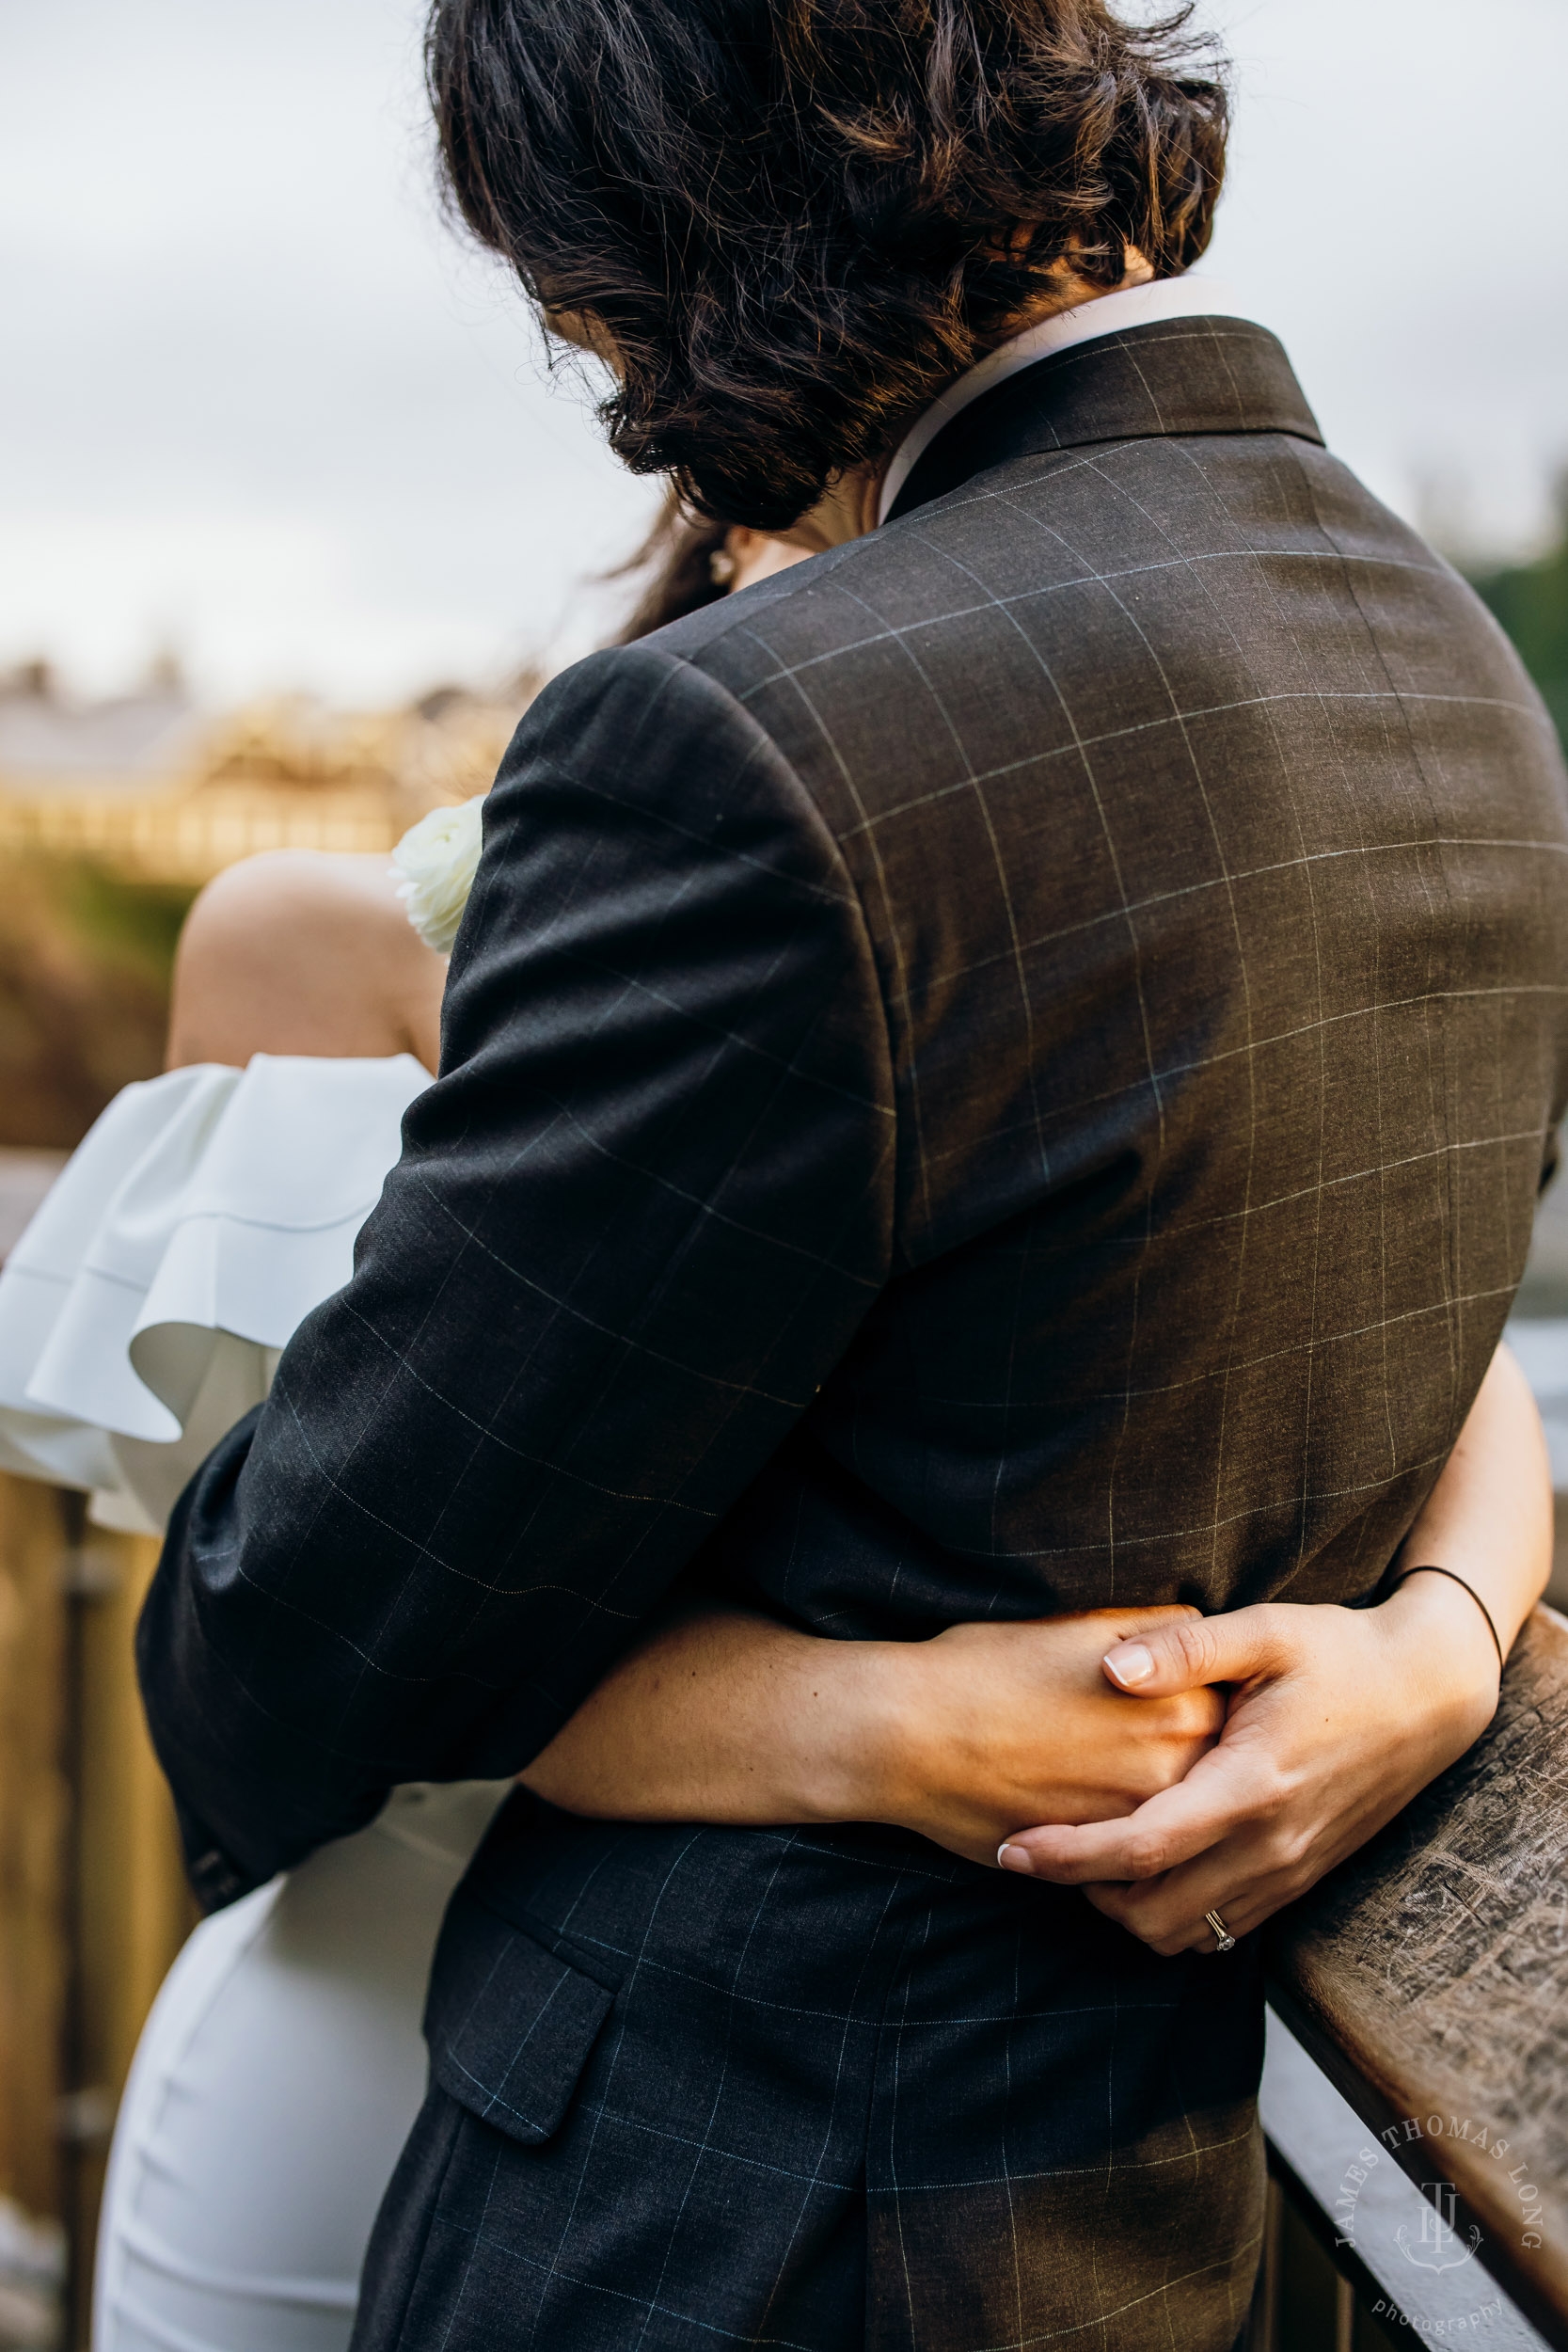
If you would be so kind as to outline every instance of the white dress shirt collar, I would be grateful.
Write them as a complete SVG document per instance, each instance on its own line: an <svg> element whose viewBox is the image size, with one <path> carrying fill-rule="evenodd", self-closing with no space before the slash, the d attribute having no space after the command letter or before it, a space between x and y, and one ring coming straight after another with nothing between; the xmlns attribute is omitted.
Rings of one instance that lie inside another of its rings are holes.
<svg viewBox="0 0 1568 2352"><path fill-rule="evenodd" d="M879 526L885 518L920 457L944 426L978 397L1010 376L1046 356L1106 335L1169 319L1202 315L1244 316L1225 283L1199 272L1193 272L1107 294L1070 310L1056 313L1008 339L957 379L917 421L895 451L881 488L878 511Z"/></svg>

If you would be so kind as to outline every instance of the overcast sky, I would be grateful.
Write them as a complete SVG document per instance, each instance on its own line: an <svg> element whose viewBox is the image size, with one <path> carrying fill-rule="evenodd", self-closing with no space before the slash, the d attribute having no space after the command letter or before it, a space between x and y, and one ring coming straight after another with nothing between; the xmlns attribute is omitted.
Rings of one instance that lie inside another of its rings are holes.
<svg viewBox="0 0 1568 2352"><path fill-rule="evenodd" d="M446 677L495 678L534 652L558 660L590 644L607 607L588 581L635 542L651 498L600 450L579 389L545 380L519 305L489 266L461 251L436 214L418 80L417 0L0 0L0 662L46 652L87 691L123 685L161 644L176 646L214 699L299 685L358 700L403 696ZM1501 551L1527 548L1545 531L1552 470L1568 457L1568 275L1560 103L1568 80L1568 4L1552 0L1207 0L1237 59L1241 109L1232 177L1209 267L1286 339L1333 445L1407 514L1444 509L1448 531Z"/></svg>

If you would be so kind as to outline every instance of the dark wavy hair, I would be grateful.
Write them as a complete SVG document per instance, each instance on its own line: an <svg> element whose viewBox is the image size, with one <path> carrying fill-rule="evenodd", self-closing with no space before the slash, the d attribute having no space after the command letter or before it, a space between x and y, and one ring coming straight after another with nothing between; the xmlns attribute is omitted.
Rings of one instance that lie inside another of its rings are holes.
<svg viewBox="0 0 1568 2352"><path fill-rule="evenodd" d="M721 598L728 592L727 581L714 561L724 557L730 524L691 515L671 489L641 544L627 560L605 576L610 580L630 580L638 584L637 600L613 643L629 644Z"/></svg>
<svg viewBox="0 0 1568 2352"><path fill-rule="evenodd" d="M587 321L613 345L623 380L601 410L612 448L635 472L668 474L691 506L770 531L788 527L838 471L884 453L938 389L1009 329L1064 259L1097 286L1116 284L1132 244L1165 277L1185 268L1206 248L1224 169L1228 112L1221 60L1190 28L1191 1L1153 23L1132 24L1105 0L433 0L426 63L450 199L479 239L507 260L544 313Z"/></svg>

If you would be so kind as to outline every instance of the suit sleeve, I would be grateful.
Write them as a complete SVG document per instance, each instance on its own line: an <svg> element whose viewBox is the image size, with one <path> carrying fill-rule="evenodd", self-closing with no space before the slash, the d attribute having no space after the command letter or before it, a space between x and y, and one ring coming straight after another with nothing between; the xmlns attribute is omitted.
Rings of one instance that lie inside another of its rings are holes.
<svg viewBox="0 0 1568 2352"><path fill-rule="evenodd" d="M222 1901L371 1818L397 1781L515 1773L550 1740L806 1408L887 1279L892 1225L893 1097L881 998L858 901L832 839L792 770L739 704L693 666L645 645L593 658L554 683L523 721L486 805L483 858L451 962L440 1077L406 1115L403 1155L359 1240L353 1279L293 1337L267 1404L220 1443L182 1498L138 1631L138 1661L153 1739L177 1795L198 1893Z"/></svg>

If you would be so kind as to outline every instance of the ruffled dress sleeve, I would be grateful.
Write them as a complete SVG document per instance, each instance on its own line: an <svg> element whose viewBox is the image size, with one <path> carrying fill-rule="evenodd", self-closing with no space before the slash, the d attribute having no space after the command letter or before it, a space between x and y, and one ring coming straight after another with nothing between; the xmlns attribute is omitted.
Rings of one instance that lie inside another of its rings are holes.
<svg viewBox="0 0 1568 2352"><path fill-rule="evenodd" d="M182 1487L221 1435L266 1394L280 1351L306 1314L350 1279L354 1242L400 1152L402 1114L431 1079L414 1057L341 1059L257 1055L245 1070L202 1064L126 1088L109 1105L69 1162L0 1272L0 1468L89 1491L98 1523L158 1534Z"/></svg>

